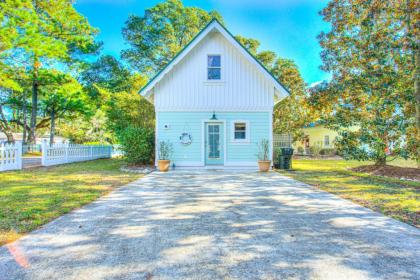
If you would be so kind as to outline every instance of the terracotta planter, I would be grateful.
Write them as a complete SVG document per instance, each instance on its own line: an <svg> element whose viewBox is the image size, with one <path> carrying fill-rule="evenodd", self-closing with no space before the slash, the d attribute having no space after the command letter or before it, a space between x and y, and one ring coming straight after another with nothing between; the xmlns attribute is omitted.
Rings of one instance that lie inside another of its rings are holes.
<svg viewBox="0 0 420 280"><path fill-rule="evenodd" d="M169 170L170 160L158 160L158 167L159 171L163 172L167 172Z"/></svg>
<svg viewBox="0 0 420 280"><path fill-rule="evenodd" d="M268 172L270 168L271 164L271 161L260 161L262 160L258 161L259 169L260 172Z"/></svg>

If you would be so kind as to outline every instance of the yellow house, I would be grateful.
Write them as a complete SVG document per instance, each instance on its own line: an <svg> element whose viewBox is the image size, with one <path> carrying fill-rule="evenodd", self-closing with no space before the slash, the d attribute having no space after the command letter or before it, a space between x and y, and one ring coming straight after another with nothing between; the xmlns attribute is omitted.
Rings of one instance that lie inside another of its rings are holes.
<svg viewBox="0 0 420 280"><path fill-rule="evenodd" d="M327 128L322 125L311 125L311 126L303 128L303 133L304 135L302 139L295 142L293 145L297 153L303 153L308 154L311 147L315 147L319 149L330 149L334 148L334 141L338 134L336 131Z"/></svg>

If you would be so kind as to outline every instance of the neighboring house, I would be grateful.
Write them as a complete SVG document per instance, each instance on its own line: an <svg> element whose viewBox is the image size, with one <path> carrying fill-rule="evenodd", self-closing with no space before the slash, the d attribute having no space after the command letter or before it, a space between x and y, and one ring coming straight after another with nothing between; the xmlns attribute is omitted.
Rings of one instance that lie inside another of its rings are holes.
<svg viewBox="0 0 420 280"><path fill-rule="evenodd" d="M216 20L212 20L181 52L142 89L140 93L154 104L156 113L156 143L169 140L173 146L173 155L171 159L175 167L223 168L228 167L257 167L258 143L263 139L269 140L272 148L273 137L272 128L272 114L274 104L288 96L288 92L237 40Z"/></svg>
<svg viewBox="0 0 420 280"><path fill-rule="evenodd" d="M339 134L335 131L327 128L322 125L314 124L309 125L309 126L302 129L304 135L302 139L295 142L293 146L298 154L300 151L309 155L311 147L315 146L319 149L334 149L334 143L335 139Z"/></svg>

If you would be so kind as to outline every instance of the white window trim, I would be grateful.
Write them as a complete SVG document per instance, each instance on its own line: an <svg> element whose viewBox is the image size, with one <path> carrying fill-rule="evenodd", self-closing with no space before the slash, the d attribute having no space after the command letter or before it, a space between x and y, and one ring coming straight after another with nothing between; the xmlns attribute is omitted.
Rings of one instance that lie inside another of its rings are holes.
<svg viewBox="0 0 420 280"><path fill-rule="evenodd" d="M245 120L233 120L231 123L231 141L232 143L241 144L241 143L246 144L250 143L250 125L249 121ZM245 139L235 139L235 123L245 123L246 127L245 134Z"/></svg>
<svg viewBox="0 0 420 280"><path fill-rule="evenodd" d="M330 143L331 139L330 139L329 135L324 135L323 143L324 147L330 147ZM328 145L325 140L326 140L326 137L328 137Z"/></svg>
<svg viewBox="0 0 420 280"><path fill-rule="evenodd" d="M223 58L221 54L215 53L209 53L208 55L207 53L205 64L206 69L205 74L206 75L205 79L205 83L213 83L218 84L216 83L222 84L224 83L223 62ZM220 74L221 78L217 80L218 79L208 79L208 69L211 68L219 68L217 67L209 67L208 64L208 57L210 56L220 56Z"/></svg>

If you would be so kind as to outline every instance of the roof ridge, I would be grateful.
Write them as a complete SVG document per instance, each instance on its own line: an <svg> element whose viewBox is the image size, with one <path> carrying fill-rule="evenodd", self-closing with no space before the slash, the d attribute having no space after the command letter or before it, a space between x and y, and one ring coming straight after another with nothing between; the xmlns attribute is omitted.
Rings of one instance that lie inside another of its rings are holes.
<svg viewBox="0 0 420 280"><path fill-rule="evenodd" d="M230 31L215 17L213 17L185 46L160 70L152 78L139 90L139 94L152 83L170 64L181 54L201 35L211 24L215 22L220 25L227 34L234 39L235 42L251 57L273 78L289 95L290 91L271 73L271 71L266 68L259 60L259 59L254 56L246 47L242 45Z"/></svg>

